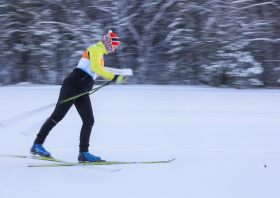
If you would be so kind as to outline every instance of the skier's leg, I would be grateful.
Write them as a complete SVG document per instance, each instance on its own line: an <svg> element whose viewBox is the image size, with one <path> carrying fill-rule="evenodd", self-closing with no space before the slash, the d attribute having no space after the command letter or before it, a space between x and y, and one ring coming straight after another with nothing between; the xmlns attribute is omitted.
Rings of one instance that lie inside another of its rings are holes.
<svg viewBox="0 0 280 198"><path fill-rule="evenodd" d="M90 137L92 128L94 123L94 118L91 103L90 98L88 94L85 95L77 99L74 104L83 122L83 123L80 135L80 143L79 148L80 146L80 152L88 152L89 142Z"/></svg>
<svg viewBox="0 0 280 198"><path fill-rule="evenodd" d="M61 103L57 103L55 108L52 114L46 121L42 126L38 134L37 133L37 138L36 138L34 143L37 144L43 144L47 136L52 129L58 122L62 120L71 107L75 101L76 100L71 100L71 101L60 104ZM58 101L63 100L81 93L83 91L67 83L63 83L63 84L61 88L59 97Z"/></svg>

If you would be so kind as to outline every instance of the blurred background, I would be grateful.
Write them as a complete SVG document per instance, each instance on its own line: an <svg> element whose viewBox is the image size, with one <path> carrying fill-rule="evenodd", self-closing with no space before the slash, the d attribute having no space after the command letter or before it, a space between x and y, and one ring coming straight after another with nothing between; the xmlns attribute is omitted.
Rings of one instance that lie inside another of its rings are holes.
<svg viewBox="0 0 280 198"><path fill-rule="evenodd" d="M0 0L0 85L8 85L23 82L29 82L39 84L61 84L65 77L75 68L83 53L89 46L99 41L101 37L111 30L118 35L121 43L115 53L105 56L105 66L119 68L132 68L135 75L129 79L128 84L154 84L195 85L204 84L221 87L249 88L256 87L280 87L280 4L279 0L155 0L96 0L92 1L80 0Z"/></svg>

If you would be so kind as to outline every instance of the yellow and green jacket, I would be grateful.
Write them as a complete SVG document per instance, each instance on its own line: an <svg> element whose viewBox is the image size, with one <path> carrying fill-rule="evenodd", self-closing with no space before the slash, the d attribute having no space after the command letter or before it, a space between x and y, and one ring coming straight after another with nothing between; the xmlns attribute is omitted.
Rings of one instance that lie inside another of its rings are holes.
<svg viewBox="0 0 280 198"><path fill-rule="evenodd" d="M94 80L99 76L100 76L108 80L112 80L113 79L115 75L104 68L104 62L103 55L106 54L107 56L107 52L105 47L103 43L100 41L94 45L90 46L84 53L78 64L77 68L81 69L91 76Z"/></svg>

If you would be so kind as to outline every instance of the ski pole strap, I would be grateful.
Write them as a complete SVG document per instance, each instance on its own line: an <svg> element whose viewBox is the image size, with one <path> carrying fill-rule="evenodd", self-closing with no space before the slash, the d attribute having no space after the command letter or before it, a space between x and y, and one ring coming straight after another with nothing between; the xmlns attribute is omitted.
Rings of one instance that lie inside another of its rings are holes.
<svg viewBox="0 0 280 198"><path fill-rule="evenodd" d="M97 91L103 87L111 83L111 81L108 82L103 85L91 90L75 96L69 98L64 100L58 101L58 103L62 104L62 103L70 101L84 95L89 93L89 95Z"/></svg>

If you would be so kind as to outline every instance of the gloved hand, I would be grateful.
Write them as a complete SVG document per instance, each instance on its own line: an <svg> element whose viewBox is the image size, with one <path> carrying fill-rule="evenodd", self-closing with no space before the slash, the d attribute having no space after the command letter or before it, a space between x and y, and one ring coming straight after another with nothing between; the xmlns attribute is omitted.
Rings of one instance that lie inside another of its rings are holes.
<svg viewBox="0 0 280 198"><path fill-rule="evenodd" d="M115 76L112 80L112 82L116 82L116 84L122 84L126 82L127 81L127 77L123 75L115 75Z"/></svg>

